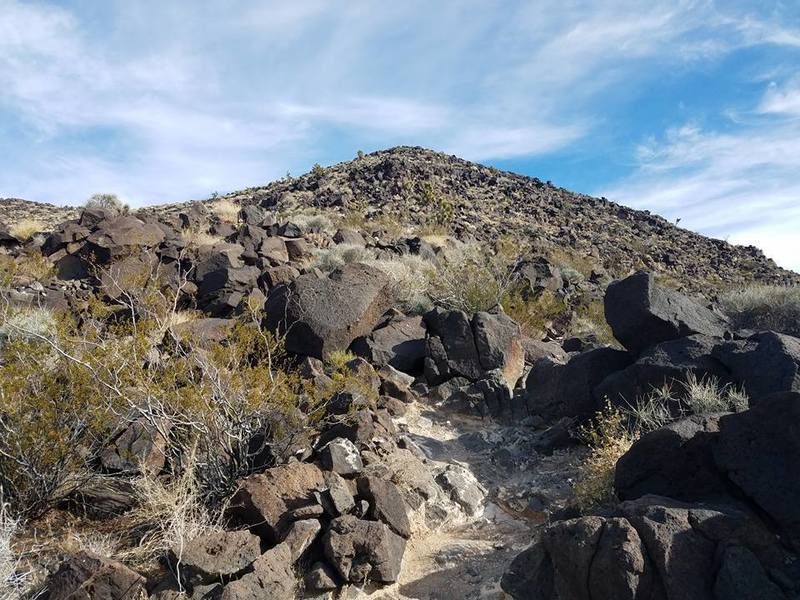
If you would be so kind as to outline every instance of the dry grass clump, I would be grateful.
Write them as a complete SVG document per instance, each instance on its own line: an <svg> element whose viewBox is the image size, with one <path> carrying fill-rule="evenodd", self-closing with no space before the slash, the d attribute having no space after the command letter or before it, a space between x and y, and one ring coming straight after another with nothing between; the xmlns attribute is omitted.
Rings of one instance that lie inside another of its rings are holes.
<svg viewBox="0 0 800 600"><path fill-rule="evenodd" d="M209 532L223 530L222 509L212 512L204 502L195 475L195 469L198 459L193 451L187 458L187 467L179 476L169 479L144 475L133 482L139 504L127 517L139 529L145 531L137 547L129 552L128 559L143 563L156 558L164 556L171 550L180 561L183 551L194 538ZM180 573L175 573L176 579L180 582Z"/></svg>
<svg viewBox="0 0 800 600"><path fill-rule="evenodd" d="M218 199L210 203L209 206L210 211L221 221L229 223L238 223L241 206L235 202L225 199Z"/></svg>
<svg viewBox="0 0 800 600"><path fill-rule="evenodd" d="M41 221L33 219L22 219L9 227L9 233L22 242L29 241L35 235L46 230L47 228L46 224Z"/></svg>
<svg viewBox="0 0 800 600"><path fill-rule="evenodd" d="M18 341L29 342L41 337L50 337L55 334L58 326L57 320L52 311L42 307L26 307L7 311L4 323L0 323L0 347L9 342Z"/></svg>
<svg viewBox="0 0 800 600"><path fill-rule="evenodd" d="M706 415L727 412L741 412L749 408L749 399L743 389L730 384L721 385L716 377L698 378L694 372L688 372L684 381L678 382L677 386L673 383L668 383L637 400L627 411L637 428L643 432L655 430L681 418L691 415Z"/></svg>
<svg viewBox="0 0 800 600"><path fill-rule="evenodd" d="M429 289L429 282L435 271L435 266L420 256L412 255L403 255L392 259L374 260L364 261L369 265L385 273L390 280L389 292L396 306L408 314L422 314L432 308L432 303L428 293Z"/></svg>
<svg viewBox="0 0 800 600"><path fill-rule="evenodd" d="M673 385L667 384L636 401L630 408L623 410L613 406L607 400L605 406L588 425L583 426L579 431L580 438L589 446L590 454L582 466L580 478L573 488L575 500L579 509L584 510L592 506L606 503L614 499L613 481L617 462L642 435L663 427L676 420L691 415L707 415L724 412L740 412L748 408L748 398L742 390L733 385L720 385L718 380L712 377L699 379L693 372L688 372L685 381L679 383L683 393L676 393Z"/></svg>
<svg viewBox="0 0 800 600"><path fill-rule="evenodd" d="M730 291L721 296L720 301L722 308L737 327L746 329L771 330L795 336L800 336L800 286L755 285L740 290Z"/></svg>
<svg viewBox="0 0 800 600"><path fill-rule="evenodd" d="M514 282L513 270L503 261L493 256L487 256L482 249L476 246L465 246L449 252L446 258L438 262L436 270L431 273L429 284L428 293L434 303L445 308L464 311L470 314L475 312L489 310L501 303L503 297L511 288Z"/></svg>
<svg viewBox="0 0 800 600"><path fill-rule="evenodd" d="M181 232L181 236L187 247L196 249L203 247L210 247L216 244L224 242L224 238L217 235L211 234L207 231L198 229L186 229Z"/></svg>
<svg viewBox="0 0 800 600"><path fill-rule="evenodd" d="M14 540L19 530L20 524L19 519L11 514L6 504L0 499L0 598L8 599L15 598L32 597L33 591L33 574L23 566L23 562L14 547Z"/></svg>
<svg viewBox="0 0 800 600"><path fill-rule="evenodd" d="M342 244L338 244L325 249L316 249L314 265L323 271L330 272L347 264L356 263L363 263L374 259L374 253L360 245Z"/></svg>
<svg viewBox="0 0 800 600"><path fill-rule="evenodd" d="M336 232L336 227L329 216L319 213L309 212L303 213L293 213L287 217L288 221L298 226L303 233L325 234L332 235Z"/></svg>

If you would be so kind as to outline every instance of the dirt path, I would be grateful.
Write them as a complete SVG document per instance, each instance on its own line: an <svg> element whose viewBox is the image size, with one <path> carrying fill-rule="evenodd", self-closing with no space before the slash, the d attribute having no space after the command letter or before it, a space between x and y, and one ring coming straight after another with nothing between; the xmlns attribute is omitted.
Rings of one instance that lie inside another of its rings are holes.
<svg viewBox="0 0 800 600"><path fill-rule="evenodd" d="M437 529L420 531L409 540L399 583L370 593L353 590L348 598L364 597L396 600L493 599L506 598L499 585L501 576L514 557L531 543L532 528L546 520L547 514L563 506L569 496L570 482L581 456L579 450L557 451L551 456L540 455L532 447L536 431L528 427L505 426L491 421L448 413L417 403L409 406L409 412L396 423L427 456L429 468L441 470L445 465L460 465L470 471L487 493L476 516L469 517L462 513Z"/></svg>

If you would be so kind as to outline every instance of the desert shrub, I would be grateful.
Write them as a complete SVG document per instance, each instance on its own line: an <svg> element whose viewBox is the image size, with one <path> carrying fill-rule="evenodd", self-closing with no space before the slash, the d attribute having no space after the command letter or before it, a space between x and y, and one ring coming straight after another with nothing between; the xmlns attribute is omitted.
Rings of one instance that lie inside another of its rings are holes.
<svg viewBox="0 0 800 600"><path fill-rule="evenodd" d="M49 337L56 331L57 321L52 311L46 308L38 307L25 307L15 310L7 310L5 321L0 324L0 348L10 341L19 341L30 342L42 337Z"/></svg>
<svg viewBox="0 0 800 600"><path fill-rule="evenodd" d="M594 335L600 343L621 347L614 337L613 332L605 318L603 300L594 300L587 303L578 305L574 311L569 333L574 336L581 336Z"/></svg>
<svg viewBox="0 0 800 600"><path fill-rule="evenodd" d="M541 336L552 321L565 313L568 309L566 303L550 291L545 291L535 297L526 297L517 287L513 287L504 294L501 300L501 304L506 314L519 324L524 334L528 336L537 338Z"/></svg>
<svg viewBox="0 0 800 600"><path fill-rule="evenodd" d="M289 220L300 228L305 233L325 233L332 235L336 232L336 228L333 223L330 217L326 215L318 213L297 213L288 217Z"/></svg>
<svg viewBox="0 0 800 600"><path fill-rule="evenodd" d="M32 219L22 219L9 227L9 233L20 241L24 242L29 240L36 234L43 231L47 228L44 223L38 220Z"/></svg>
<svg viewBox="0 0 800 600"><path fill-rule="evenodd" d="M25 253L15 257L4 255L0 255L0 286L10 286L22 283L27 283L32 280L41 281L52 275L53 266L48 259L37 252L29 253Z"/></svg>
<svg viewBox="0 0 800 600"><path fill-rule="evenodd" d="M435 270L430 273L428 292L434 303L449 309L462 310L470 314L479 311L486 311L500 304L504 295L511 289L514 281L513 269L502 261L493 256L488 256L478 247L467 246L451 253L446 259L439 261Z"/></svg>
<svg viewBox="0 0 800 600"><path fill-rule="evenodd" d="M217 199L210 203L209 207L213 215L215 215L220 221L230 223L238 223L241 206L235 202L225 199Z"/></svg>
<svg viewBox="0 0 800 600"><path fill-rule="evenodd" d="M0 351L0 485L11 508L23 517L37 516L68 496L95 475L90 467L115 431L129 419L144 418L169 441L167 451L177 466L191 448L202 458L194 475L204 500L216 506L233 491L237 480L261 466L254 458L263 454L265 444L288 445L304 423L297 409L304 392L300 378L289 369L281 341L259 327L262 316L254 312L242 316L224 342L176 338L172 332L180 289L166 284L158 273L136 273L127 281L115 283L122 291L113 307L93 299L79 326L66 316L58 316L55 331L44 333L28 328L6 304L0 313L0 324L12 333ZM263 439L262 447L252 447L252 439ZM171 432L165 432L163 423L172 423Z"/></svg>
<svg viewBox="0 0 800 600"><path fill-rule="evenodd" d="M737 327L742 328L761 330L771 330L795 336L800 336L800 286L782 286L756 285L744 289L727 292L720 297L721 306Z"/></svg>
<svg viewBox="0 0 800 600"><path fill-rule="evenodd" d="M312 166L311 173L314 177L318 179L322 178L325 174L325 169L318 163L316 163Z"/></svg>
<svg viewBox="0 0 800 600"><path fill-rule="evenodd" d="M85 202L84 207L91 209L100 209L112 212L118 214L124 214L129 211L129 207L114 194L103 193L93 195Z"/></svg>
<svg viewBox="0 0 800 600"><path fill-rule="evenodd" d="M614 479L616 464L620 457L628 451L638 437L628 429L626 415L621 411L607 402L603 410L597 413L594 419L579 430L580 437L589 446L589 454L581 467L579 477L573 488L576 505L582 510L592 506L609 502L614 498Z"/></svg>
<svg viewBox="0 0 800 600"><path fill-rule="evenodd" d="M338 244L326 249L318 249L315 254L315 259L314 264L323 271L330 272L347 264L354 263L362 263L374 259L374 253L362 246L347 244Z"/></svg>
<svg viewBox="0 0 800 600"><path fill-rule="evenodd" d="M390 279L389 291L393 304L408 314L422 314L433 308L428 292L429 281L435 268L430 262L416 255L403 255L392 259L374 260L364 261L369 265L385 273Z"/></svg>

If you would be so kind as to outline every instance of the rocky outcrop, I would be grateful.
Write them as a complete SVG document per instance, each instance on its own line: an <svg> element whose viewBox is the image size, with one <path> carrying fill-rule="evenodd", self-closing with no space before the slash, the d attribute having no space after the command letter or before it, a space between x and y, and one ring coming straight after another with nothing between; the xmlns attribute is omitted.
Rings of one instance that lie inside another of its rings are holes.
<svg viewBox="0 0 800 600"><path fill-rule="evenodd" d="M422 372L425 355L425 343L426 329L422 318L418 316L407 317L399 313L390 313L384 316L372 332L367 336L357 338L352 344L351 350L357 355L361 356L377 366L390 366L400 371L411 374L418 374Z"/></svg>
<svg viewBox="0 0 800 600"><path fill-rule="evenodd" d="M690 598L700 600L732 600L740 598L761 598L788 600L796 590L792 581L794 574L791 558L781 546L780 541L756 518L730 509L695 506L656 496L647 496L637 500L620 504L612 516L590 516L559 522L544 529L533 546L518 556L503 577L502 588L517 600L549 600L605 598L629 599Z"/></svg>
<svg viewBox="0 0 800 600"><path fill-rule="evenodd" d="M598 396L595 390L597 386L613 373L619 372L631 364L632 359L629 353L611 348L599 348L572 356L564 365L548 358L539 359L526 378L526 396L528 413L550 420L565 417L588 418L601 408L602 396Z"/></svg>
<svg viewBox="0 0 800 600"><path fill-rule="evenodd" d="M638 355L646 349L659 343L684 337L698 333L714 337L723 337L728 326L724 317L708 309L676 291L656 285L652 274L641 271L629 277L612 283L607 288L604 303L606 319L612 330L615 338L634 354Z"/></svg>
<svg viewBox="0 0 800 600"><path fill-rule="evenodd" d="M757 399L773 393L787 391L800 391L800 339L768 331L756 333L744 340L737 340L719 344L712 352L712 356L729 370L732 378L735 382L742 385L750 398Z"/></svg>

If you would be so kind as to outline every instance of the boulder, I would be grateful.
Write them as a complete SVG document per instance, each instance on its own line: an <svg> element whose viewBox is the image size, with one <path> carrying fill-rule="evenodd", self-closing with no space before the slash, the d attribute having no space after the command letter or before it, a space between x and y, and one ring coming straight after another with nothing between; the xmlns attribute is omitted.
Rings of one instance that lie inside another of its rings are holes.
<svg viewBox="0 0 800 600"><path fill-rule="evenodd" d="M761 397L778 392L800 391L800 339L790 336L769 331L757 333L746 339L727 342L716 347L712 355L729 370L731 380L743 386L752 403L758 402Z"/></svg>
<svg viewBox="0 0 800 600"><path fill-rule="evenodd" d="M530 548L515 558L501 581L501 587L515 599L553 600L606 598L635 600L652 599L734 600L740 598L758 598L787 600L790 596L781 588L796 576L793 558L787 554L776 537L756 519L726 507L715 509L683 503L656 496L648 496L635 501L622 503L607 516L587 516L551 524L541 531Z"/></svg>
<svg viewBox="0 0 800 600"><path fill-rule="evenodd" d="M437 483L444 491L450 499L461 507L468 516L475 516L482 511L487 492L470 471L464 467L454 464L449 464L435 479Z"/></svg>
<svg viewBox="0 0 800 600"><path fill-rule="evenodd" d="M591 350L571 357L569 361L563 364L547 358L540 359L529 372L526 382L527 406L529 414L536 415L549 420L565 417L577 417L581 419L590 417L602 407L602 397L596 396L595 389L606 377L629 366L633 360L630 353L606 347Z"/></svg>
<svg viewBox="0 0 800 600"><path fill-rule="evenodd" d="M640 271L624 279L613 282L607 288L604 302L605 316L616 338L626 348L638 356L646 349L659 343L699 333L714 337L723 337L729 325L725 318L674 290L657 285L652 274Z"/></svg>
<svg viewBox="0 0 800 600"><path fill-rule="evenodd" d="M81 552L62 563L56 572L48 577L46 586L49 591L48 600L140 600L147 595L145 587L146 579L119 562L87 552Z"/></svg>
<svg viewBox="0 0 800 600"><path fill-rule="evenodd" d="M450 311L437 307L425 314L424 319L430 337L426 341L425 375L429 383L435 385L457 376L462 376L473 381L480 379L483 371L468 315L462 311Z"/></svg>
<svg viewBox="0 0 800 600"><path fill-rule="evenodd" d="M316 465L305 463L293 463L268 469L263 473L250 476L241 481L239 489L232 498L229 508L230 515L245 525L250 527L270 543L274 543L281 538L292 518L292 511L296 509L314 504L313 492L324 488L324 480L322 472Z"/></svg>
<svg viewBox="0 0 800 600"><path fill-rule="evenodd" d="M390 366L400 371L414 375L422 373L425 356L425 341L426 329L421 316L406 317L401 314L394 314L382 320L368 336L358 338L353 342L351 349L355 354L363 357L376 366Z"/></svg>
<svg viewBox="0 0 800 600"><path fill-rule="evenodd" d="M719 429L719 416L691 416L644 435L618 460L615 473L614 489L621 500L631 500L650 494L664 496L686 501L729 500L729 487L725 478L715 464L713 450Z"/></svg>
<svg viewBox="0 0 800 600"><path fill-rule="evenodd" d="M518 324L502 312L496 314L485 312L479 312L474 315L471 323L477 350L481 366L484 372L500 371L502 378L512 390L523 373L525 363L525 352L522 342L521 330Z"/></svg>
<svg viewBox="0 0 800 600"><path fill-rule="evenodd" d="M143 417L131 422L114 441L101 453L100 458L101 466L110 471L120 471L130 473L142 472L153 475L159 473L163 468L165 463L166 441L164 434L168 434L170 427L169 421L161 419L155 424Z"/></svg>
<svg viewBox="0 0 800 600"><path fill-rule="evenodd" d="M278 286L270 290L267 306L267 327L285 332L286 349L292 352L322 359L334 350L346 350L355 338L369 334L387 308L390 301L387 293L388 277L376 269L360 264L349 264L321 279L312 273L300 276L287 286Z"/></svg>
<svg viewBox="0 0 800 600"><path fill-rule="evenodd" d="M106 264L116 259L131 255L135 251L142 248L155 248L167 238L161 228L153 223L146 223L133 216L125 215L114 218L108 218L98 222L95 228L87 238L82 253L93 258L96 263Z"/></svg>
<svg viewBox="0 0 800 600"><path fill-rule="evenodd" d="M367 581L390 583L397 581L399 576L406 543L405 539L391 531L387 525L381 522L360 520L354 516L346 515L333 520L328 531L323 538L323 550L326 558L344 580L353 583L362 584Z"/></svg>
<svg viewBox="0 0 800 600"><path fill-rule="evenodd" d="M564 362L568 359L567 353L560 345L555 342L546 342L525 337L521 340L526 364L532 365L541 358L549 358L557 362Z"/></svg>
<svg viewBox="0 0 800 600"><path fill-rule="evenodd" d="M278 600L290 600L296 597L297 582L293 570L292 552L288 544L279 544L259 557L252 565L252 571L226 585L219 600L262 600L268 598Z"/></svg>
<svg viewBox="0 0 800 600"><path fill-rule="evenodd" d="M436 385L455 377L464 377L472 381L484 379L489 372L499 373L508 387L513 388L522 374L525 355L519 326L509 317L502 313L477 312L471 319L462 311L449 311L437 307L425 314L424 319L429 335L426 341L425 375L430 384Z"/></svg>
<svg viewBox="0 0 800 600"><path fill-rule="evenodd" d="M688 372L700 379L715 377L721 384L727 381L729 372L721 362L712 356L714 349L723 340L698 334L692 336L664 342L645 350L634 363L623 370L611 374L598 385L593 394L598 398L607 398L614 404L624 407L631 407L636 405L637 400L666 384L670 385L674 396L679 398L685 391L680 383L685 383Z"/></svg>
<svg viewBox="0 0 800 600"><path fill-rule="evenodd" d="M261 554L260 541L258 537L245 530L243 531L223 531L207 533L194 538L187 543L170 549L169 558L172 572L177 574L184 583L191 587L210 584L221 580L228 581L244 573Z"/></svg>
<svg viewBox="0 0 800 600"><path fill-rule="evenodd" d="M351 440L344 438L336 438L325 445L320 452L320 463L324 469L335 473L342 476L351 476L360 473L363 469L363 463L359 450Z"/></svg>
<svg viewBox="0 0 800 600"><path fill-rule="evenodd" d="M288 546L290 550L292 563L296 563L316 539L322 530L322 526L319 520L314 518L295 521L291 524L282 542Z"/></svg>
<svg viewBox="0 0 800 600"><path fill-rule="evenodd" d="M396 485L390 481L373 476L366 476L358 479L357 483L359 495L370 503L369 518L381 521L390 527L392 531L406 539L411 536L411 528L407 513L408 509L406 504Z"/></svg>
<svg viewBox="0 0 800 600"><path fill-rule="evenodd" d="M304 579L306 590L321 591L335 590L339 585L337 581L338 577L331 567L325 563L321 562L315 562L306 574Z"/></svg>
<svg viewBox="0 0 800 600"><path fill-rule="evenodd" d="M365 244L365 240L361 233L356 230L350 229L338 229L333 237L333 241L337 244L344 244L354 246L359 246L363 247Z"/></svg>
<svg viewBox="0 0 800 600"><path fill-rule="evenodd" d="M414 378L405 373L399 371L388 365L384 365L378 372L381 382L380 392L384 394L400 400L404 402L413 402L415 395L411 388L414 382Z"/></svg>
<svg viewBox="0 0 800 600"><path fill-rule="evenodd" d="M719 421L719 442L714 448L714 457L718 466L744 495L757 505L759 509L771 518L796 548L800 549L800 480L797 473L800 462L800 392L784 392L761 398L754 407L744 412L723 416Z"/></svg>

